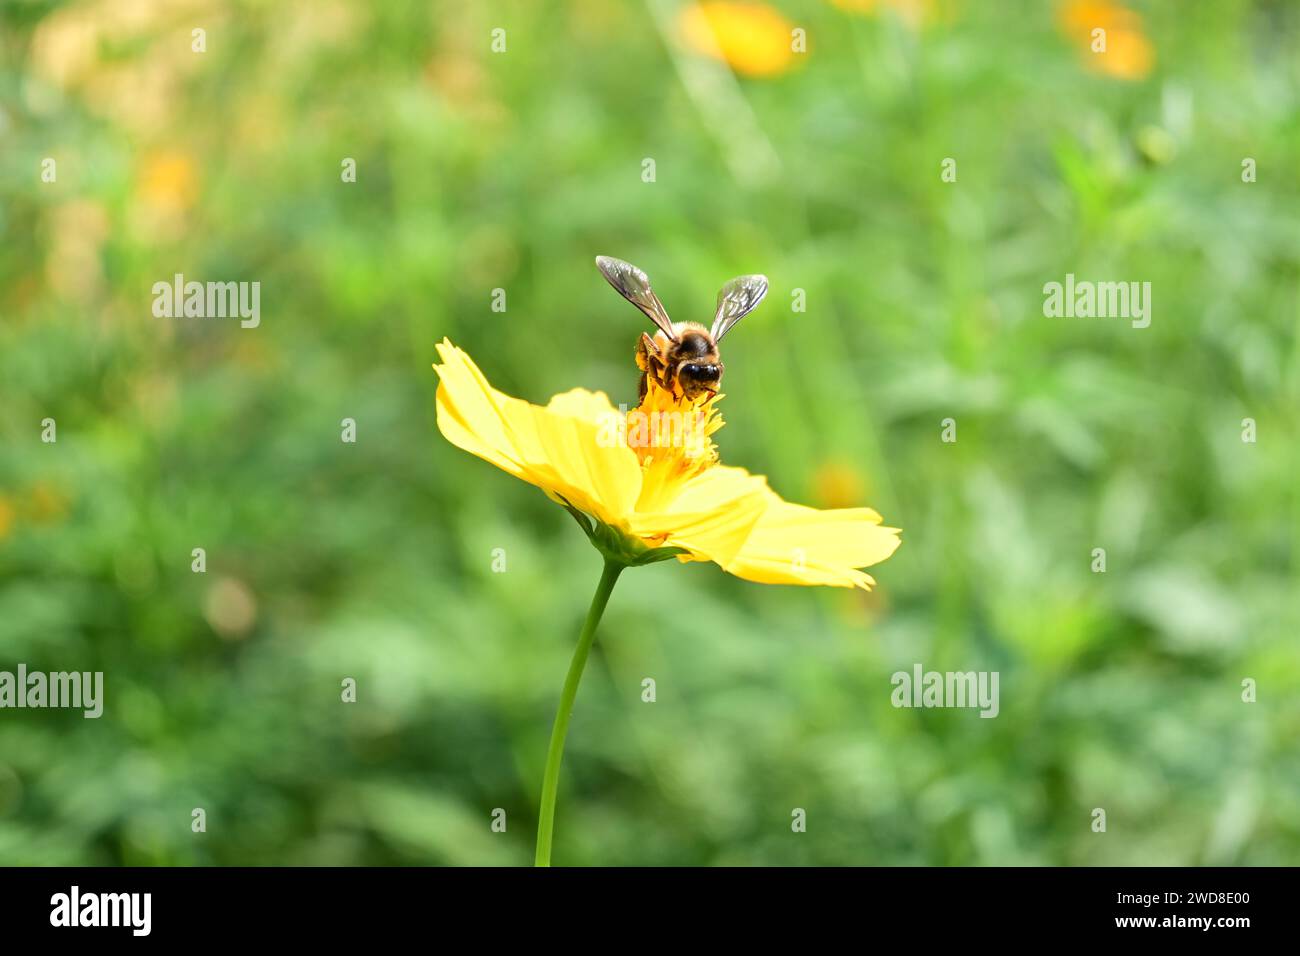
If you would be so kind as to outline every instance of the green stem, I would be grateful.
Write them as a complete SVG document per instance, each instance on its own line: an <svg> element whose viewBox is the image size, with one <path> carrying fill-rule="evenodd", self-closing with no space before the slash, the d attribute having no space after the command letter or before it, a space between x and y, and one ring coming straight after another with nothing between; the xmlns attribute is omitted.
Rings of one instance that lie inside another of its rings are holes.
<svg viewBox="0 0 1300 956"><path fill-rule="evenodd" d="M622 563L607 558L597 589L588 612L563 686L550 740L543 779L535 860L535 866L550 866L554 818L560 768L567 731L578 688L595 635L596 629L615 584L624 567Z"/></svg>

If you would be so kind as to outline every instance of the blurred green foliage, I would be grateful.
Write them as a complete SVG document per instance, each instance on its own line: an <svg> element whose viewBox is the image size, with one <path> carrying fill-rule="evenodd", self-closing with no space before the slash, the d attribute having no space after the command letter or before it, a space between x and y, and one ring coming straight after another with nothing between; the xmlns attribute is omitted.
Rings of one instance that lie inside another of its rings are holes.
<svg viewBox="0 0 1300 956"><path fill-rule="evenodd" d="M774 3L808 34L808 51L772 77L744 78L680 43L672 3L373 3L337 0L50 3L6 0L0 48L0 668L104 670L106 713L0 710L0 862L23 864L522 864L531 860L541 765L560 684L600 563L569 517L535 491L447 444L433 422L433 344L445 335L469 351L498 388L537 401L580 384L631 401L638 316L603 283L591 258L612 253L646 268L675 318L704 318L723 279L754 270L772 277L770 300L728 340L723 460L766 474L785 497L818 505L871 504L905 535L873 594L749 585L705 564L629 570L614 595L576 707L563 773L554 859L565 864L1300 864L1299 308L1300 9L1280 1L1140 5L1155 61L1143 78L1094 71L1053 4L944 2L918 27L888 4ZM192 279L260 281L262 325L152 317L150 287L179 272ZM1001 714L892 708L890 674L925 668L1001 672ZM1065 277L1152 282L1153 323L1042 317L1042 285ZM358 703L340 703L342 678L358 680ZM339 441L345 416L359 423L356 445ZM208 832L191 833L192 808L206 808ZM57 444L39 440L44 417L57 420ZM794 807L807 809L807 833L790 832ZM1107 809L1107 833L1092 833L1092 808ZM945 417L958 421L957 443L939 441ZM943 158L957 159L957 183L940 181ZM642 678L657 680L657 703L641 702ZM490 52L494 27L506 28L507 53ZM1257 160L1258 182L1242 183L1242 158ZM207 573L191 573L194 547L207 549ZM1241 702L1242 679L1258 681L1258 702ZM1107 573L1089 570L1095 547L1107 549ZM507 312L490 311L492 289L507 290ZM507 810L507 833L489 831L496 807Z"/></svg>

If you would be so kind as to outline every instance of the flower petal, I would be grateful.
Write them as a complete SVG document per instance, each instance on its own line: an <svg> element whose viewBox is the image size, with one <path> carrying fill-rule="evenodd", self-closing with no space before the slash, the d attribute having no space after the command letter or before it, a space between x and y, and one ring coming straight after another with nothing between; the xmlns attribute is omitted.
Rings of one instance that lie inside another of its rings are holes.
<svg viewBox="0 0 1300 956"><path fill-rule="evenodd" d="M580 388L576 388L555 395L546 406L547 410L567 417L578 418L603 428L611 428L621 426L623 420L621 414L612 404L604 392L593 392Z"/></svg>
<svg viewBox="0 0 1300 956"><path fill-rule="evenodd" d="M737 556L723 567L730 573L755 582L869 588L875 582L869 575L857 569L878 563L889 557L899 546L898 529L881 526L881 516L870 508L820 510L784 501L773 492L769 492L767 507Z"/></svg>
<svg viewBox="0 0 1300 956"><path fill-rule="evenodd" d="M670 499L658 494L653 511L632 513L628 523L632 532L646 538L664 537L664 544L685 548L697 559L711 560L723 566L735 559L766 509L771 493L762 477L752 475L740 468L716 465L693 475L680 483Z"/></svg>
<svg viewBox="0 0 1300 956"><path fill-rule="evenodd" d="M549 407L540 407L494 390L468 355L446 340L436 347L444 364L433 366L441 378L436 400L439 429L450 442L476 455L613 526L624 526L640 492L641 472L635 453L617 440L618 428L600 424L600 414L618 415L604 395L576 390L555 397Z"/></svg>

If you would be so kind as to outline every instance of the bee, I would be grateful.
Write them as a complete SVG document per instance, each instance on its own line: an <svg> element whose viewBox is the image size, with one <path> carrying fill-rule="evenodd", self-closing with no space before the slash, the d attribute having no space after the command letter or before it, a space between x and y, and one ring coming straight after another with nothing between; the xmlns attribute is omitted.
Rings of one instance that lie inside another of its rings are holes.
<svg viewBox="0 0 1300 956"><path fill-rule="evenodd" d="M636 347L636 363L641 372L639 383L639 401L645 398L649 378L673 395L695 403L703 396L712 397L717 394L725 368L719 354L718 343L731 328L758 306L767 293L768 281L764 275L744 275L730 280L719 290L715 315L710 329L696 322L672 322L644 272L630 263L609 256L597 256L596 263L604 277L620 294L644 313L658 328L653 338L643 331Z"/></svg>

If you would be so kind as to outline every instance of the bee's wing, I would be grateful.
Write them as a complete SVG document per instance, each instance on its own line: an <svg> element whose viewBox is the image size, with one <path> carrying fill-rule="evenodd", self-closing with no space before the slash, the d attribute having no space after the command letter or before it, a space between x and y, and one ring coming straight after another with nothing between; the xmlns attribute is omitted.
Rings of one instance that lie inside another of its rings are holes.
<svg viewBox="0 0 1300 956"><path fill-rule="evenodd" d="M711 334L716 343L742 318L758 306L768 292L768 279L762 275L747 275L734 278L724 285L718 295L717 308L711 330Z"/></svg>
<svg viewBox="0 0 1300 956"><path fill-rule="evenodd" d="M620 294L644 313L671 340L675 341L677 337L672 324L662 304L651 288L648 278L644 272L632 264L616 258L605 256L597 256L596 263L604 277Z"/></svg>

